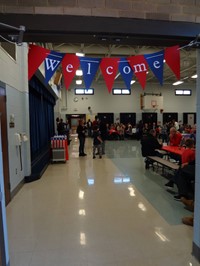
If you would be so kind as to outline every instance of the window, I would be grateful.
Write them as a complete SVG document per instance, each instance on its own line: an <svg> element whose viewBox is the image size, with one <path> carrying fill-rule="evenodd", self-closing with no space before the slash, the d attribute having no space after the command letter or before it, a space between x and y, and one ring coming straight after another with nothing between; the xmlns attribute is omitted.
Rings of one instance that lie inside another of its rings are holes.
<svg viewBox="0 0 200 266"><path fill-rule="evenodd" d="M190 90L185 90L187 89L184 90L178 89L176 90L175 91L175 95L178 96L191 96L192 95L192 91Z"/></svg>
<svg viewBox="0 0 200 266"><path fill-rule="evenodd" d="M114 95L130 95L131 94L131 90L125 89L123 89L113 88L112 93Z"/></svg>
<svg viewBox="0 0 200 266"><path fill-rule="evenodd" d="M1 42L0 45L16 62L16 45L12 43L5 42Z"/></svg>
<svg viewBox="0 0 200 266"><path fill-rule="evenodd" d="M81 88L83 89L75 89L75 94L78 95L94 95L94 89L93 88L87 89Z"/></svg>

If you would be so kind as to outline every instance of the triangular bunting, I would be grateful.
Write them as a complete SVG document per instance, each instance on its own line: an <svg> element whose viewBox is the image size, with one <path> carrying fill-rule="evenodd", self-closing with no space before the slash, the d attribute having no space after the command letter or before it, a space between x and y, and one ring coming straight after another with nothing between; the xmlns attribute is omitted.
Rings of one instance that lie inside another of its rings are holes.
<svg viewBox="0 0 200 266"><path fill-rule="evenodd" d="M160 51L152 54L144 55L145 58L150 68L156 77L159 81L162 86L163 84L163 69L164 61L163 63L164 57L164 51Z"/></svg>
<svg viewBox="0 0 200 266"><path fill-rule="evenodd" d="M28 60L28 80L32 79L31 78L35 73L41 64L48 55L50 52L51 51L42 47L31 44L29 45Z"/></svg>
<svg viewBox="0 0 200 266"><path fill-rule="evenodd" d="M65 55L65 54L52 51L51 52L45 59L45 82L48 83L48 82L51 78L60 64L62 60Z"/></svg>
<svg viewBox="0 0 200 266"><path fill-rule="evenodd" d="M145 89L146 83L146 78L148 67L147 63L143 55L139 55L135 56L132 56L128 58L127 59L135 75L138 79L139 82L143 89Z"/></svg>
<svg viewBox="0 0 200 266"><path fill-rule="evenodd" d="M166 62L171 69L174 73L179 81L180 79L180 49L178 45L177 46L169 47L165 49L165 58Z"/></svg>
<svg viewBox="0 0 200 266"><path fill-rule="evenodd" d="M118 64L119 58L103 58L100 65L101 71L106 83L109 93L111 92L113 85L114 81L118 68Z"/></svg>
<svg viewBox="0 0 200 266"><path fill-rule="evenodd" d="M99 58L95 58L81 57L79 58L80 62L81 68L83 72L83 77L86 88L87 89L89 89L94 78L98 69L99 65L101 61L101 59Z"/></svg>
<svg viewBox="0 0 200 266"><path fill-rule="evenodd" d="M64 80L66 89L68 89L71 83L73 78L75 75L76 71L78 68L80 64L79 58L75 55L73 54L66 54L64 58L63 57L62 65Z"/></svg>

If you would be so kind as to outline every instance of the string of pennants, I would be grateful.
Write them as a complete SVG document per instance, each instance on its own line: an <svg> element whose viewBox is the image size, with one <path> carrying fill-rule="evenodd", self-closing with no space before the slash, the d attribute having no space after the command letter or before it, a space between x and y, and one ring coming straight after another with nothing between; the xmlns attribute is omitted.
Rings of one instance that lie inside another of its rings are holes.
<svg viewBox="0 0 200 266"><path fill-rule="evenodd" d="M44 62L45 68L45 81L47 84L59 66L62 65L62 72L66 89L68 89L75 75L77 69L81 67L83 74L83 78L86 89L89 89L99 67L100 67L102 74L109 92L110 93L112 89L117 71L121 74L127 88L130 89L130 85L134 74L144 91L146 84L146 76L149 67L161 85L163 85L163 81L164 59L178 80L180 80L180 49L178 45L166 48L158 52L150 54L132 56L125 58L101 58L79 57L74 54L62 53L57 52L35 45L29 45L28 62L28 79L30 80L42 63Z"/></svg>

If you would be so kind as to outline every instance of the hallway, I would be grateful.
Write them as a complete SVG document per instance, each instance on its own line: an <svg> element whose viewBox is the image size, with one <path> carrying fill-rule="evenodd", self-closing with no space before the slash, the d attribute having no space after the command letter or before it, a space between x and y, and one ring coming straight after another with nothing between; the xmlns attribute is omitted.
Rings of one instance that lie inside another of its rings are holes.
<svg viewBox="0 0 200 266"><path fill-rule="evenodd" d="M92 139L86 139L86 150L87 156L78 158L78 139L74 136L69 148L69 161L65 163L56 163L49 166L40 180L26 184L22 188L7 207L7 216L10 257L11 266L140 266L195 266L200 264L191 256L193 233L193 228L182 224L180 219L184 216L191 216L190 212L184 209L182 203L174 201L173 196L165 190L164 185L167 180L151 170L145 170L140 150L140 144L137 140L119 141L106 141L106 155L101 158L92 159Z"/></svg>

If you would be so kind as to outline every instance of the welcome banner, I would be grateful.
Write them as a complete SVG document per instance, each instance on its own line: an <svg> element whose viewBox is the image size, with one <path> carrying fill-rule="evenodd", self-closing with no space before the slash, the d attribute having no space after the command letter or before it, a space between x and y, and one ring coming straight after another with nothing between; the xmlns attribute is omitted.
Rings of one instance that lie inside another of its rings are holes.
<svg viewBox="0 0 200 266"><path fill-rule="evenodd" d="M28 79L30 80L40 65L44 62L45 64L45 79L47 83L50 80L57 68L61 65L66 89L68 89L75 75L76 71L80 66L83 72L83 78L86 88L89 89L99 67L100 68L108 90L110 94L112 89L117 72L118 70L121 75L127 88L130 89L130 83L133 75L135 75L142 88L145 89L146 83L146 77L147 73L150 69L158 80L161 85L163 84L164 59L178 80L180 79L180 49L178 45L170 47L158 52L150 54L131 56L127 58L122 57L112 58L103 58L79 57L73 54L58 53L35 45L29 45L28 64Z"/></svg>

